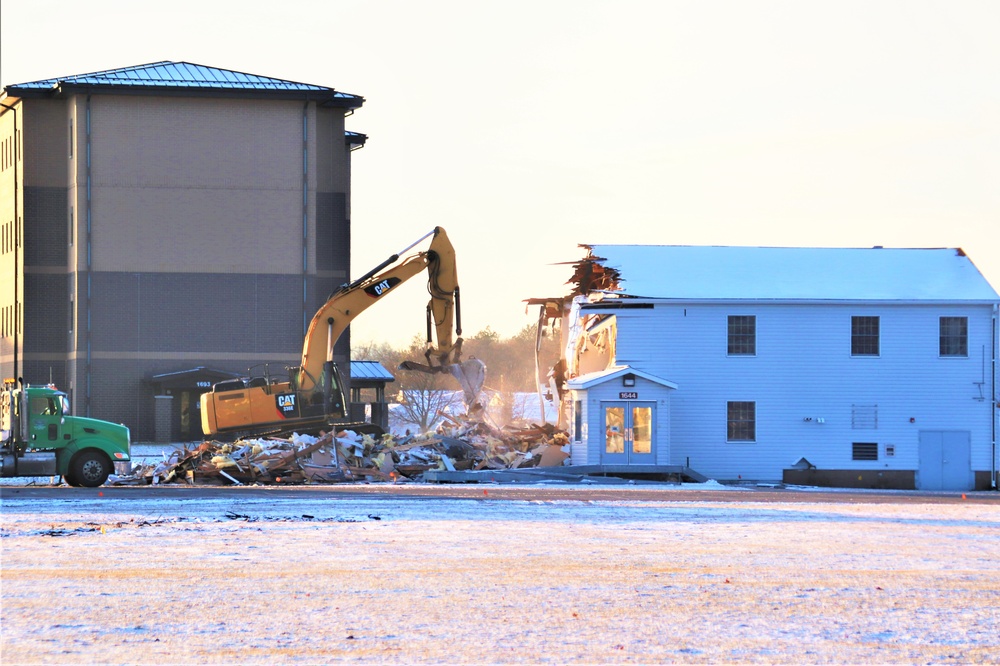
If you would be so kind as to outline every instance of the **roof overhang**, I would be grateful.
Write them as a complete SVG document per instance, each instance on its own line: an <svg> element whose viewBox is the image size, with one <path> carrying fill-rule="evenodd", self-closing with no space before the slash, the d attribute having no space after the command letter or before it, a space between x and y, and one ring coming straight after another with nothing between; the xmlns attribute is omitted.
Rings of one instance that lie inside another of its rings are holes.
<svg viewBox="0 0 1000 666"><path fill-rule="evenodd" d="M223 88L202 86L120 85L110 84L58 82L50 87L39 87L12 85L5 88L6 95L24 98L45 98L56 99L65 98L75 95L107 95L216 98L286 100L309 102L316 102L318 106L332 108L355 109L360 108L365 101L363 97L334 91L314 90L281 90L249 88Z"/></svg>
<svg viewBox="0 0 1000 666"><path fill-rule="evenodd" d="M345 142L351 151L356 150L361 148L365 145L368 138L366 134L350 131L345 131Z"/></svg>
<svg viewBox="0 0 1000 666"><path fill-rule="evenodd" d="M614 367L570 379L567 383L567 387L572 390L585 390L601 384L619 379L627 375L633 375L669 389L676 390L680 387L676 383L626 365Z"/></svg>
<svg viewBox="0 0 1000 666"><path fill-rule="evenodd" d="M149 378L149 382L162 389L173 388L189 388L193 387L210 388L211 384L221 381L239 378L241 374L199 366L194 368L173 372L157 374Z"/></svg>
<svg viewBox="0 0 1000 666"><path fill-rule="evenodd" d="M998 301L975 299L808 299L784 298L694 298L644 297L624 297L605 299L583 304L580 311L592 314L616 314L623 310L651 309L656 306L669 305L689 305L693 304L708 305L758 304L763 305L856 305L957 306L998 306Z"/></svg>

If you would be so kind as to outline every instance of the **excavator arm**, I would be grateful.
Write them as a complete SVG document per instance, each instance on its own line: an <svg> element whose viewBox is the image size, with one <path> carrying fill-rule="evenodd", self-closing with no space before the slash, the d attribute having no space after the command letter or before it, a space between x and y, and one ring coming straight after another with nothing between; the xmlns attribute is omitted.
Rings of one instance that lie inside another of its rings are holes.
<svg viewBox="0 0 1000 666"><path fill-rule="evenodd" d="M443 228L437 228L392 256L358 279L339 288L314 315L305 334L300 366L289 368L289 382L273 382L266 380L235 381L215 385L212 392L203 394L201 400L203 432L209 435L225 432L250 433L326 426L333 420L344 417L347 411L339 372L333 360L334 346L351 322L368 308L403 283L426 269L428 274L427 338L426 365L406 362L401 368L446 373L457 377L471 411L485 379L485 366L476 358L460 363L461 343L460 301L454 249ZM402 255L430 237L429 248L401 259ZM436 334L436 345L432 339L432 328Z"/></svg>
<svg viewBox="0 0 1000 666"><path fill-rule="evenodd" d="M342 287L319 309L310 322L304 341L298 383L301 390L313 389L322 373L324 364L333 360L333 346L352 321L369 307L409 279L426 269L428 273L428 289L431 298L428 304L428 348L426 354L428 366L446 372L447 366L457 363L460 358L461 343L460 298L454 249L444 229L438 227L353 282ZM429 237L433 237L429 249L400 260L400 256ZM430 338L433 325L438 343L434 346Z"/></svg>

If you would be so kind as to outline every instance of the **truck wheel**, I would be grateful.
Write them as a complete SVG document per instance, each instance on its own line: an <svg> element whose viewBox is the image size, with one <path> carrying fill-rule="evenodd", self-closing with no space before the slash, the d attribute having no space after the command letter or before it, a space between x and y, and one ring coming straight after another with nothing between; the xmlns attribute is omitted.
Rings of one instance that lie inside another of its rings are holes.
<svg viewBox="0 0 1000 666"><path fill-rule="evenodd" d="M101 486L107 480L113 469L111 464L102 453L92 450L85 450L77 455L70 464L70 476L77 485L91 488Z"/></svg>
<svg viewBox="0 0 1000 666"><path fill-rule="evenodd" d="M79 487L80 484L77 482L71 470L68 470L66 474L63 477L63 478L67 484L72 487Z"/></svg>

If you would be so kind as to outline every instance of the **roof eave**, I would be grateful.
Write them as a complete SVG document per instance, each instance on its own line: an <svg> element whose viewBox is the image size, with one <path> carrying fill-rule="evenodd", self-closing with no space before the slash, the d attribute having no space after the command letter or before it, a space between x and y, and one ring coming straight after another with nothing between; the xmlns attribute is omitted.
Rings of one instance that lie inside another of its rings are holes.
<svg viewBox="0 0 1000 666"><path fill-rule="evenodd" d="M181 86L97 84L59 83L50 87L40 87L11 85L5 88L6 95L24 98L61 98L73 95L101 94L106 95L121 95L230 98L259 99L263 98L279 100L314 101L321 106L334 108L355 109L360 108L365 101L363 97L330 90L276 90L249 88L223 88L196 86Z"/></svg>
<svg viewBox="0 0 1000 666"><path fill-rule="evenodd" d="M925 305L930 306L943 305L1000 306L1000 299L975 299L945 298L907 299L855 298L851 299L839 298L790 298L734 297L635 297L629 300L626 307L617 299L604 300L582 305L581 309L589 313L621 314L622 309L646 309L650 306L662 305L701 304L718 305L754 303L759 304L802 305Z"/></svg>
<svg viewBox="0 0 1000 666"><path fill-rule="evenodd" d="M677 383L664 379L641 370L636 369L629 365L625 365L591 373L568 380L567 387L573 390L586 390L617 379L627 374L631 374L666 388L677 390L679 386Z"/></svg>
<svg viewBox="0 0 1000 666"><path fill-rule="evenodd" d="M365 134L357 132L347 131L345 134L345 142L351 150L354 150L362 147L367 143L368 136Z"/></svg>

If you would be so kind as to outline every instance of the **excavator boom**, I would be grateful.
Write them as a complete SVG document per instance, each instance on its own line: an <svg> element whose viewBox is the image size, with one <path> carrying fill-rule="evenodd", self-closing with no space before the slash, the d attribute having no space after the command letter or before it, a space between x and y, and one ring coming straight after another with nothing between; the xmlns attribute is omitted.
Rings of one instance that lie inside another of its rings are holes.
<svg viewBox="0 0 1000 666"><path fill-rule="evenodd" d="M423 270L427 269L430 298L428 306L426 365L404 364L404 368L452 374L458 379L470 407L475 403L485 378L485 366L475 358L461 364L461 331L459 290L454 249L444 229L437 227L432 231L389 258L361 277L335 291L311 319L304 339L300 365L289 369L289 381L252 380L220 383L201 397L203 430L207 436L225 432L252 433L279 429L324 427L346 416L346 406L340 374L333 360L334 346L351 322L374 303ZM429 249L401 259L402 255L430 237ZM432 328L436 336L436 345L432 339Z"/></svg>

